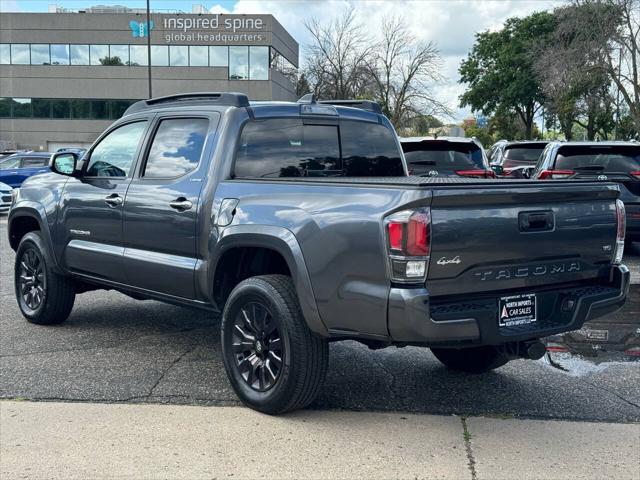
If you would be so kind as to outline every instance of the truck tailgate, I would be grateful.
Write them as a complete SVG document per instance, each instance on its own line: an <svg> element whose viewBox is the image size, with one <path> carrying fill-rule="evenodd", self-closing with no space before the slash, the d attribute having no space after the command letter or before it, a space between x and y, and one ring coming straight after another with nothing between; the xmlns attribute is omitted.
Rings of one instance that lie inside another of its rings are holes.
<svg viewBox="0 0 640 480"><path fill-rule="evenodd" d="M434 188L431 206L431 255L426 286L433 297L438 296L528 289L555 284L576 282L609 275L616 239L616 213L615 200L619 194L618 187L612 184L549 182L544 185L533 183L477 186L472 188L442 187Z"/></svg>

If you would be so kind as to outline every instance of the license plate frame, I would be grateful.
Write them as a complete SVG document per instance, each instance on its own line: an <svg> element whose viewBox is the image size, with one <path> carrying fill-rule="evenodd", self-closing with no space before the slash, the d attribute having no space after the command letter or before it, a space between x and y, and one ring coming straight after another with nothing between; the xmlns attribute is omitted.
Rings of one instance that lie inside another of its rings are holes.
<svg viewBox="0 0 640 480"><path fill-rule="evenodd" d="M512 295L504 297L500 297L498 301L498 326L501 328L507 328L517 326L528 325L537 322L537 298L536 294L530 293L526 294Z"/></svg>

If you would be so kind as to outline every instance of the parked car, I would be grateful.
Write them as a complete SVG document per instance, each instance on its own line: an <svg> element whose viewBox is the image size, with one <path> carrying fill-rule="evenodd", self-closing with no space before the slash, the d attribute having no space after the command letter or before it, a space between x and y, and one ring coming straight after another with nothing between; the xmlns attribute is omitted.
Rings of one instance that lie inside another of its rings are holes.
<svg viewBox="0 0 640 480"><path fill-rule="evenodd" d="M498 170L500 175L509 178L528 178L536 165L544 149L549 142L547 141L516 141L512 142L501 142L494 150L492 146L491 166L494 170ZM494 167L500 166L499 170Z"/></svg>
<svg viewBox="0 0 640 480"><path fill-rule="evenodd" d="M0 212L5 212L9 210L12 202L12 193L13 189L8 185L4 183L0 182Z"/></svg>
<svg viewBox="0 0 640 480"><path fill-rule="evenodd" d="M222 313L221 332L222 357L232 387L244 404L271 415L304 407L314 399L326 375L329 341L355 339L373 348L410 345L428 346L442 363L453 369L477 373L500 367L515 358L540 358L546 350L538 338L580 328L584 322L616 310L624 304L629 285L629 271L621 262L624 239L618 186L610 183L503 181L469 178L408 177L398 138L377 104L366 101L319 102L307 95L297 103L249 102L245 94L205 93L176 95L136 102L100 136L81 161L74 151L53 154L52 173L29 178L19 190L8 218L9 243L16 252L15 289L19 309L30 323L59 324L69 316L77 293L104 288L115 289L138 299L152 299Z"/></svg>
<svg viewBox="0 0 640 480"><path fill-rule="evenodd" d="M400 140L409 171L411 175L427 177L431 176L483 178L494 178L495 174L489 167L488 161L481 144L475 138L453 137L405 137Z"/></svg>
<svg viewBox="0 0 640 480"><path fill-rule="evenodd" d="M636 142L553 142L547 147L539 161L532 175L536 179L540 180L555 179L570 179L615 182L620 185L620 198L624 203L626 211L626 221L627 239L631 241L640 241L640 144Z"/></svg>
<svg viewBox="0 0 640 480"><path fill-rule="evenodd" d="M50 172L49 161L52 153L44 152L27 152L25 153L18 153L10 156L0 161L0 180L14 188L20 187L24 180L34 175Z"/></svg>
<svg viewBox="0 0 640 480"><path fill-rule="evenodd" d="M0 160L1 160L17 153L21 153L21 151L12 149L8 149L10 150L6 150L0 151Z"/></svg>

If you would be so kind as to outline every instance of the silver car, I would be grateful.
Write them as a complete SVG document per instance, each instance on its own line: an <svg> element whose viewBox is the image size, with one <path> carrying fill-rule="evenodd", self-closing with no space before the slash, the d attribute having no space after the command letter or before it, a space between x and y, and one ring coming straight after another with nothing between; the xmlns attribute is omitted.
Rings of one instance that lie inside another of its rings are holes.
<svg viewBox="0 0 640 480"><path fill-rule="evenodd" d="M5 212L9 210L11 206L12 200L12 193L13 189L8 185L4 183L0 182L0 212Z"/></svg>

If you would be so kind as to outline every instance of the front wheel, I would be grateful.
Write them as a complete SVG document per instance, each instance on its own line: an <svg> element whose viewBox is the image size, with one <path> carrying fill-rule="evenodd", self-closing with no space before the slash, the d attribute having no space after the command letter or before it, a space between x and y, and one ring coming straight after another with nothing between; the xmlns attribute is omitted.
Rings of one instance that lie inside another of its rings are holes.
<svg viewBox="0 0 640 480"><path fill-rule="evenodd" d="M31 323L43 325L50 325L62 323L70 315L75 299L75 290L73 282L68 278L53 271L46 258L44 242L38 232L29 232L21 240L16 253L14 273L15 292L17 301L22 314Z"/></svg>
<svg viewBox="0 0 640 480"><path fill-rule="evenodd" d="M328 342L309 330L303 317L291 278L281 275L263 275L244 280L233 289L224 308L221 329L223 360L232 387L242 402L251 408L269 414L279 414L305 407L314 400L324 380L328 361Z"/></svg>
<svg viewBox="0 0 640 480"><path fill-rule="evenodd" d="M506 364L509 360L507 356L495 347L491 346L476 347L457 349L435 348L431 348L432 352L441 363L451 369L469 373L483 373L500 367Z"/></svg>

